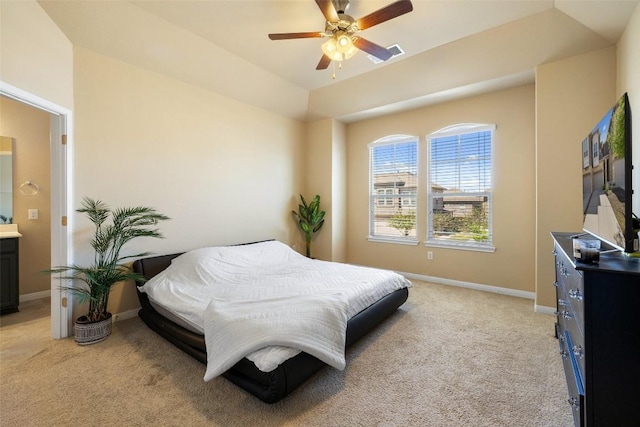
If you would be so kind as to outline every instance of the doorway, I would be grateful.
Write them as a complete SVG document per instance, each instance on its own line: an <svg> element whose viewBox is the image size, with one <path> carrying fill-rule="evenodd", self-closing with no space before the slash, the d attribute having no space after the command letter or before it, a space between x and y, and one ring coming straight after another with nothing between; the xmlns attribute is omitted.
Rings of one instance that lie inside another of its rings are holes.
<svg viewBox="0 0 640 427"><path fill-rule="evenodd" d="M71 176L69 156L72 151L71 147L72 139L72 111L50 102L35 95L0 81L0 95L36 108L50 114L50 180L51 256L50 266L67 265L72 258L71 254L69 232L71 228L67 215L71 201L68 193L70 188ZM60 290L58 280L51 276L50 282L51 298L51 335L54 340L70 336L72 321L72 301Z"/></svg>

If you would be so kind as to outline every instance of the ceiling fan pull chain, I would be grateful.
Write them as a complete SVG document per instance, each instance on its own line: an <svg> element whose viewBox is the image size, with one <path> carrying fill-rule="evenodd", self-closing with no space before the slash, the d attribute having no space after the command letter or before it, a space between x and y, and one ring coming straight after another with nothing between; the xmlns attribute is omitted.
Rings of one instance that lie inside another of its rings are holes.
<svg viewBox="0 0 640 427"><path fill-rule="evenodd" d="M334 80L336 79L335 64L336 61L332 61L333 71L332 75L332 79Z"/></svg>

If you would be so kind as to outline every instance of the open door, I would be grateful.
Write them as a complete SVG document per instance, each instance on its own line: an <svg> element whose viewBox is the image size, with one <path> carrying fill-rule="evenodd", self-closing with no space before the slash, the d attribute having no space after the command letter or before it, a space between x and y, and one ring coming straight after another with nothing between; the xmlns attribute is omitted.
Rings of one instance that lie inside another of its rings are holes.
<svg viewBox="0 0 640 427"><path fill-rule="evenodd" d="M51 181L51 266L68 265L72 257L69 243L71 226L67 217L71 200L68 196L71 179L69 156L71 152L72 130L72 111L52 103L37 96L0 81L0 94L50 113L51 133L50 155ZM66 338L72 334L72 302L69 296L60 290L60 282L53 276L51 282L51 334L54 339Z"/></svg>

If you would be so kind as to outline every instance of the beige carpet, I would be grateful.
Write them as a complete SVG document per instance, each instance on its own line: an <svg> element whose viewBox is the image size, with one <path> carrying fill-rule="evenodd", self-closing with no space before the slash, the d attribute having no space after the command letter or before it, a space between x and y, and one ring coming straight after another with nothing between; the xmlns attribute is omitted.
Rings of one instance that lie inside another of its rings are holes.
<svg viewBox="0 0 640 427"><path fill-rule="evenodd" d="M554 317L533 312L532 301L466 289L414 281L408 302L393 316L347 351L347 367L343 372L326 367L281 402L270 406L263 403L222 378L203 383L204 366L160 338L136 318L116 323L111 337L99 344L82 348L69 339L56 341L37 339L40 348L21 343L20 337L47 335L49 328L49 318L31 319L26 324L12 322L9 314L0 319L0 426L412 426L571 426L572 421L557 343L553 335Z"/></svg>

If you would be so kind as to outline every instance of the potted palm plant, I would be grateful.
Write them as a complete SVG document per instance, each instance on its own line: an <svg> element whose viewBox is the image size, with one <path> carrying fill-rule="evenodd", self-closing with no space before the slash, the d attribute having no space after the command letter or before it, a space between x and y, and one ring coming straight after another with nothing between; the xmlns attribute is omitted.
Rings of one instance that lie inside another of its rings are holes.
<svg viewBox="0 0 640 427"><path fill-rule="evenodd" d="M301 193L300 195L301 203L299 206L298 212L292 210L292 213L296 218L301 229L305 235L306 249L306 256L311 257L310 247L313 235L321 229L324 223L325 211L320 210L320 196L316 195L308 205Z"/></svg>
<svg viewBox="0 0 640 427"><path fill-rule="evenodd" d="M112 316L107 310L110 292L114 284L127 280L145 280L138 274L133 272L130 265L123 263L126 259L145 256L150 253L140 253L133 255L121 255L121 250L125 244L139 237L162 237L158 229L153 228L159 221L169 219L167 216L157 213L155 209L146 207L121 208L112 210L104 202L84 197L81 208L76 212L84 213L95 226L94 235L90 242L95 253L93 263L88 266L73 265L56 267L45 272L51 274L58 274L61 281L72 281L71 286L63 285L62 289L78 297L79 302L88 304L88 312L76 319L74 329L75 340L79 345L92 344L106 339L111 334Z"/></svg>

